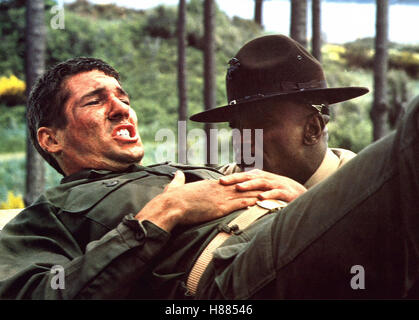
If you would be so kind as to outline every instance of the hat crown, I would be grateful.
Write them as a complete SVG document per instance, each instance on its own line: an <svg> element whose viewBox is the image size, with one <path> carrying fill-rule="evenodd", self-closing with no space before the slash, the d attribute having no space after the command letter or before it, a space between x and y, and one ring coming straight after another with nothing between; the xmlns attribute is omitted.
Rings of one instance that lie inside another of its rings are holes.
<svg viewBox="0 0 419 320"><path fill-rule="evenodd" d="M287 93L294 91L302 91L309 88L326 88L326 83L324 73L320 64L306 49L297 42L283 35L270 35L255 39L249 42L239 50L235 57L230 62L230 67L227 73L226 82L228 102L262 94L265 95Z"/></svg>
<svg viewBox="0 0 419 320"><path fill-rule="evenodd" d="M351 99L367 93L368 89L364 87L338 87L328 88L321 65L305 48L295 41L283 35L270 35L255 39L245 44L229 62L230 66L227 71L226 78L228 105L208 110L190 116L191 121L206 122L223 122L232 120L246 108L250 111L257 102L266 102L258 105L265 108L275 107L281 101L285 99L303 99L307 103L315 105L329 105Z"/></svg>

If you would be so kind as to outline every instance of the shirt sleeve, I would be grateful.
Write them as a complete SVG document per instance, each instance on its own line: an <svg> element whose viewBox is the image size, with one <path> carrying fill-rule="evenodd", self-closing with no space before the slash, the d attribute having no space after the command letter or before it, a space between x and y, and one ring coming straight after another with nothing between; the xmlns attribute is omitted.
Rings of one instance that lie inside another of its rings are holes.
<svg viewBox="0 0 419 320"><path fill-rule="evenodd" d="M242 171L239 166L235 163L228 163L230 164L223 165L219 167L216 168L218 171L225 175L230 175L230 174L242 172Z"/></svg>
<svg viewBox="0 0 419 320"><path fill-rule="evenodd" d="M149 221L138 222L132 214L125 216L119 224L99 239L89 243L83 253L71 234L56 216L51 207L46 204L39 204L23 211L0 232L0 299L116 299L125 297L144 275L153 259L159 254L166 244L171 235Z"/></svg>

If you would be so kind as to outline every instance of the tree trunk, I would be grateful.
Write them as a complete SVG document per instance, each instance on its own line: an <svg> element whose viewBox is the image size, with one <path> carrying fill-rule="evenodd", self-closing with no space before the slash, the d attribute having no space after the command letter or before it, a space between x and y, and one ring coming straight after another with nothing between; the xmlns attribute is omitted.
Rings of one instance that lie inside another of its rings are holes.
<svg viewBox="0 0 419 320"><path fill-rule="evenodd" d="M306 28L307 20L307 0L291 0L291 20L290 33L290 37L295 40L301 44L305 47L307 47L307 26Z"/></svg>
<svg viewBox="0 0 419 320"><path fill-rule="evenodd" d="M375 46L374 69L374 99L372 108L370 115L373 125L373 140L375 141L386 135L387 102L387 83L388 55L388 0L376 0L376 29Z"/></svg>
<svg viewBox="0 0 419 320"><path fill-rule="evenodd" d="M262 15L263 9L262 11L263 5L263 0L255 0L254 15L254 21L262 27L263 27L262 22Z"/></svg>
<svg viewBox="0 0 419 320"><path fill-rule="evenodd" d="M204 99L205 111L215 107L216 100L215 89L215 37L214 39L215 9L214 0L204 0ZM211 147L210 130L215 128L214 124L206 122L204 128L206 136L206 165L213 165L211 162L211 155L213 151ZM215 146L216 141L212 142Z"/></svg>
<svg viewBox="0 0 419 320"><path fill-rule="evenodd" d="M44 0L26 0L26 28L25 47L25 69L26 77L27 97L31 89L38 76L44 72L45 68L46 32L44 6ZM26 206L30 205L44 190L45 184L45 165L43 159L33 146L27 133L26 168L26 188L24 200Z"/></svg>
<svg viewBox="0 0 419 320"><path fill-rule="evenodd" d="M319 61L321 62L322 59L321 54L322 39L321 38L321 0L312 0L312 53L315 58Z"/></svg>
<svg viewBox="0 0 419 320"><path fill-rule="evenodd" d="M179 124L183 124L182 129L184 130L178 130L178 162L187 164L187 142L186 135L187 105L187 94L186 71L186 0L179 0L178 17L178 28L177 32L178 40L178 92L179 104L178 108Z"/></svg>

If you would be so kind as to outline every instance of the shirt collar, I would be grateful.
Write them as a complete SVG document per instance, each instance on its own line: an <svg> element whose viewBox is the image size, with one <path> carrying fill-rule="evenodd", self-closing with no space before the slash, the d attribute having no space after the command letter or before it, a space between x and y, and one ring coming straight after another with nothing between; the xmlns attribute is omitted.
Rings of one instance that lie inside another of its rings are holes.
<svg viewBox="0 0 419 320"><path fill-rule="evenodd" d="M85 179L92 179L99 178L113 174L129 173L132 172L145 170L143 166L137 164L133 164L126 169L122 171L117 171L119 172L108 170L88 169L84 169L68 176L62 178L60 184L66 183L78 180Z"/></svg>
<svg viewBox="0 0 419 320"><path fill-rule="evenodd" d="M318 168L310 178L305 182L304 186L308 189L312 187L316 184L323 180L337 170L339 167L340 160L337 155L334 154L332 150L328 148L325 154L324 158L322 162Z"/></svg>

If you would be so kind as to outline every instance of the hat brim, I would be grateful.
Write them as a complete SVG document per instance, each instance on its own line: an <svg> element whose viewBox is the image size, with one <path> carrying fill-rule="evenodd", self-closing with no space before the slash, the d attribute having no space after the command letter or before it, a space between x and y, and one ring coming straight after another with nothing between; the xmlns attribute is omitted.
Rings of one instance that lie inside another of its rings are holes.
<svg viewBox="0 0 419 320"><path fill-rule="evenodd" d="M233 119L237 111L243 110L245 106L257 102L279 99L294 98L300 97L308 100L314 104L329 104L329 105L355 98L370 92L366 87L344 87L342 88L328 88L308 89L301 91L274 94L256 99L251 99L248 101L243 101L236 104L219 107L192 115L189 119L196 122L228 122Z"/></svg>

